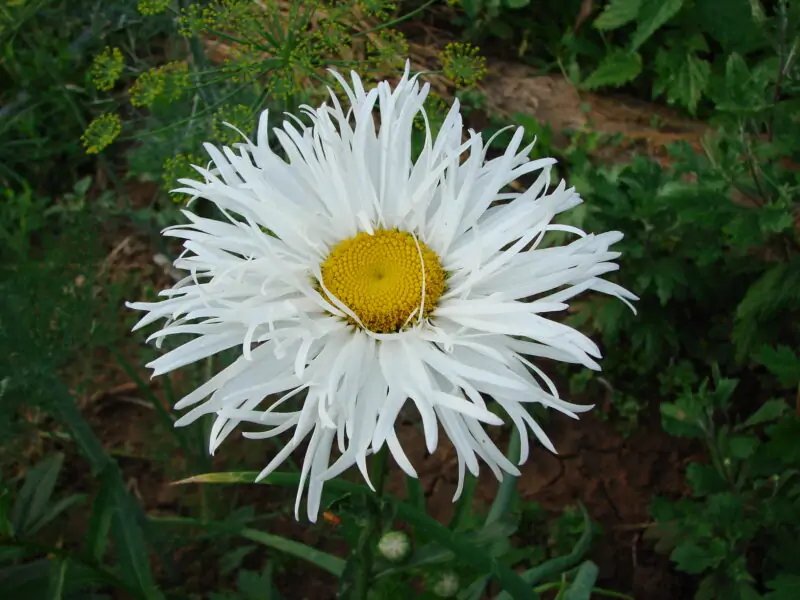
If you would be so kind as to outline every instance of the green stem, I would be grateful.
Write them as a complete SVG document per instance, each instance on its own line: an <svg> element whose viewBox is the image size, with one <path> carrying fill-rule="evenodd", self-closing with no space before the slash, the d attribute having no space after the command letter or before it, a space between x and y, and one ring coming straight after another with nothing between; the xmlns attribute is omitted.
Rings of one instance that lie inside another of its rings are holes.
<svg viewBox="0 0 800 600"><path fill-rule="evenodd" d="M367 521L355 551L358 567L355 577L355 583L353 593L351 597L354 600L366 600L368 596L372 569L374 550L377 544L377 536L381 528L381 515L383 490L387 473L388 451L385 447L376 455L371 475L376 492L368 514Z"/></svg>

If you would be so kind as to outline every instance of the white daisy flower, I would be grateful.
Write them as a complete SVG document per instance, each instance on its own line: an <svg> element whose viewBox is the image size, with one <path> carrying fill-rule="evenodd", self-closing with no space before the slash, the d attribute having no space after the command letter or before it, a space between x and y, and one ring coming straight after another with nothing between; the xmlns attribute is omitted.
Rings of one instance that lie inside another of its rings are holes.
<svg viewBox="0 0 800 600"><path fill-rule="evenodd" d="M368 91L354 72L351 84L334 72L348 99L345 107L332 89L330 103L301 109L308 123L292 115L273 131L282 155L269 146L267 112L261 115L256 139L220 149L206 143L213 167L195 167L203 181L183 180L179 191L213 202L225 218L217 221L184 211L189 223L166 229L165 235L184 239L185 250L174 266L190 273L156 303L133 302L129 307L147 312L135 327L143 327L163 317L168 321L150 340L181 333L196 336L148 364L157 376L232 348L242 348L238 358L176 404L176 409L192 408L175 423L182 427L209 413L215 417L210 437L211 453L242 421L268 428L243 434L260 440L293 430L291 438L259 475L263 479L309 436L295 508L296 517L308 482L307 516L316 521L324 482L356 464L369 484L366 457L386 445L397 463L410 477L418 476L398 440L394 425L402 408L411 401L420 414L427 451L435 452L441 427L458 452L459 497L466 469L477 476L480 458L498 476L520 473L486 434L485 426L504 423L486 404L491 396L521 433L521 465L529 455L529 432L553 453L556 449L525 406L536 402L572 417L591 408L563 401L551 381L533 361L544 358L598 368L599 349L587 336L546 316L567 309L569 299L586 290L610 294L627 302L634 294L599 277L618 268L610 246L621 239L622 233L587 234L577 228L552 223L554 216L581 203L578 194L562 182L550 189L551 158L529 160L532 144L522 148L523 131L520 127L501 156L487 160L488 143L472 130L465 131L456 100L435 138L422 107L430 88L409 75L409 65L394 90L387 81ZM559 230L577 236L566 246L538 248L546 232ZM417 116L424 120L424 143L418 158L413 158L412 133ZM537 172L537 181L521 194L505 191L508 183ZM334 443L339 455L330 461Z"/></svg>

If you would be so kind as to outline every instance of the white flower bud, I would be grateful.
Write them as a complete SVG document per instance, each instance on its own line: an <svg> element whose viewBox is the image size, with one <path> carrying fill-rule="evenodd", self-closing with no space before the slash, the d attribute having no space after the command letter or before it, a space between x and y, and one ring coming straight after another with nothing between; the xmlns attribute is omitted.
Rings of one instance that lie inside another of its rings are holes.
<svg viewBox="0 0 800 600"><path fill-rule="evenodd" d="M405 559L408 555L411 549L411 544L409 536L405 532L399 531L389 531L380 538L378 545L378 550L383 557L392 562L399 562Z"/></svg>
<svg viewBox="0 0 800 600"><path fill-rule="evenodd" d="M436 596L444 598L450 598L455 597L459 590L459 579L457 574L453 571L444 571L435 576L433 580L432 591Z"/></svg>

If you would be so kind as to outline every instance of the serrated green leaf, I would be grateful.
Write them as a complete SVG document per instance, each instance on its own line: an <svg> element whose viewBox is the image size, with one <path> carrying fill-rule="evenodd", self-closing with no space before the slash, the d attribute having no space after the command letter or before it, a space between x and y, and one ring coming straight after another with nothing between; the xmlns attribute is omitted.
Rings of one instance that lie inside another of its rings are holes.
<svg viewBox="0 0 800 600"><path fill-rule="evenodd" d="M612 30L620 27L634 20L637 16L639 12L642 0L612 0L605 7L603 11L594 22L594 27L601 30Z"/></svg>
<svg viewBox="0 0 800 600"><path fill-rule="evenodd" d="M710 547L702 547L695 543L690 541L686 541L678 544L669 557L676 563L677 568L681 571L692 574L697 574L702 572L719 564L724 559L725 543L722 539L715 539L710 542Z"/></svg>
<svg viewBox="0 0 800 600"><path fill-rule="evenodd" d="M596 70L590 74L582 84L582 88L589 90L610 86L618 87L634 79L642 72L642 57L638 53L619 50L608 53Z"/></svg>
<svg viewBox="0 0 800 600"><path fill-rule="evenodd" d="M760 424L777 420L788 410L787 404L781 399L769 399L762 406L745 421L744 426L751 427Z"/></svg>
<svg viewBox="0 0 800 600"><path fill-rule="evenodd" d="M239 569L244 558L258 548L256 545L250 544L251 545L240 546L228 552L221 556L219 561L220 573L225 576Z"/></svg>
<svg viewBox="0 0 800 600"><path fill-rule="evenodd" d="M711 402L713 407L719 409L725 409L730 405L733 394L739 382L739 379L717 377L715 383L715 389L710 395Z"/></svg>
<svg viewBox="0 0 800 600"><path fill-rule="evenodd" d="M756 360L770 371L780 382L784 388L793 388L800 383L800 357L789 346L781 345L775 347L764 345L755 356Z"/></svg>
<svg viewBox="0 0 800 600"><path fill-rule="evenodd" d="M701 30L706 31L728 51L735 49L740 52L748 52L764 44L765 39L762 33L756 25L751 8L752 0L698 0L693 4L692 19L700 26Z"/></svg>
<svg viewBox="0 0 800 600"><path fill-rule="evenodd" d="M522 8L530 4L530 0L504 0L505 5L509 8L514 9Z"/></svg>
<svg viewBox="0 0 800 600"><path fill-rule="evenodd" d="M665 93L669 104L676 104L686 108L690 113L694 114L698 104L709 84L711 68L708 62L700 58L692 51L685 50L681 48L659 50L655 63L657 75L653 89L654 97Z"/></svg>
<svg viewBox="0 0 800 600"><path fill-rule="evenodd" d="M659 406L662 417L662 425L665 431L670 434L681 437L703 437L704 433L701 426L702 407L699 402L693 401L694 397L690 396L685 399L681 398L675 403L663 403Z"/></svg>
<svg viewBox="0 0 800 600"><path fill-rule="evenodd" d="M642 4L637 19L638 26L632 37L631 44L631 50L636 51L645 42L662 26L672 18L683 6L684 0L642 0Z"/></svg>
<svg viewBox="0 0 800 600"><path fill-rule="evenodd" d="M728 483L712 466L694 462L688 465L686 471L686 478L693 492L697 496L702 496L723 491L728 488Z"/></svg>

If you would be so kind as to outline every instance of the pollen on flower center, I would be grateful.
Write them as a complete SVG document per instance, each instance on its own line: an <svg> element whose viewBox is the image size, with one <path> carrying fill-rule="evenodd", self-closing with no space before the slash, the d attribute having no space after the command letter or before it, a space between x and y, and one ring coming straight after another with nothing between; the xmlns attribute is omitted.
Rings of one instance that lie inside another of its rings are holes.
<svg viewBox="0 0 800 600"><path fill-rule="evenodd" d="M419 319L419 308L423 305L423 316L427 316L435 307L445 288L445 274L438 257L430 248L407 232L380 229L371 234L363 232L341 242L334 247L322 265L322 279L327 290L355 313L366 328L376 333L390 333L400 331L414 313L414 320ZM423 303L423 272L425 290Z"/></svg>

